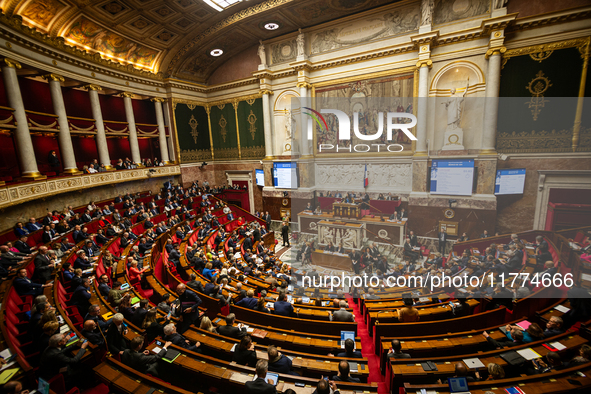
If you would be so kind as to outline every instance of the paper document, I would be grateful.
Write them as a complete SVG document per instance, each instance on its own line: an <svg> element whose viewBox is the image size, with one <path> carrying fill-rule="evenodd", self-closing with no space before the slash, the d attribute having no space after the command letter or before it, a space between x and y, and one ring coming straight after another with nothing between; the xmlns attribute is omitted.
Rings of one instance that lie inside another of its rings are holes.
<svg viewBox="0 0 591 394"><path fill-rule="evenodd" d="M570 308L566 307L562 305L559 305L554 308L554 309L564 313L566 313L570 311Z"/></svg>
<svg viewBox="0 0 591 394"><path fill-rule="evenodd" d="M477 358L469 358L467 359L463 359L463 361L469 369L470 368L483 368L486 366Z"/></svg>
<svg viewBox="0 0 591 394"><path fill-rule="evenodd" d="M517 350L517 353L527 360L531 360L534 359L543 357L532 349L530 348L525 349Z"/></svg>

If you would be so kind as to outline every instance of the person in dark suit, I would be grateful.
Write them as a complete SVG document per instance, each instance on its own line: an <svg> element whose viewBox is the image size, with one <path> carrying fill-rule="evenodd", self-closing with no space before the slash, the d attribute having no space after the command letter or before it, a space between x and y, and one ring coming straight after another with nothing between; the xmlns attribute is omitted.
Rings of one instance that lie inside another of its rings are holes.
<svg viewBox="0 0 591 394"><path fill-rule="evenodd" d="M391 347L388 353L387 357L390 358L411 358L410 354L402 352L402 346L399 340L395 339L394 338L391 342Z"/></svg>
<svg viewBox="0 0 591 394"><path fill-rule="evenodd" d="M233 361L240 365L245 365L251 367L255 367L257 362L257 357L255 349L254 344L250 335L245 335L241 340L239 344L236 348L233 355L232 360Z"/></svg>
<svg viewBox="0 0 591 394"><path fill-rule="evenodd" d="M72 304L77 307L81 316L85 315L91 305L90 300L91 296L90 287L90 279L87 277L82 280L82 284L77 287L74 291L72 298Z"/></svg>
<svg viewBox="0 0 591 394"><path fill-rule="evenodd" d="M257 298L254 298L254 291L250 288L247 292L247 297L242 299L235 304L235 305L244 307L250 309L254 309L258 302Z"/></svg>
<svg viewBox="0 0 591 394"><path fill-rule="evenodd" d="M271 227L272 221L271 215L266 210L265 215L262 216L262 219L266 222L267 230L269 231Z"/></svg>
<svg viewBox="0 0 591 394"><path fill-rule="evenodd" d="M184 336L177 332L176 327L174 323L169 323L163 328L164 334L164 340L169 341L176 346L192 351L201 352L199 348L201 344L197 341L194 345L190 343L190 341L184 337Z"/></svg>
<svg viewBox="0 0 591 394"><path fill-rule="evenodd" d="M484 230L482 234L481 233L480 238L485 238L489 237L488 232L487 230Z"/></svg>
<svg viewBox="0 0 591 394"><path fill-rule="evenodd" d="M158 360L166 355L168 348L173 343L169 342L166 342L158 354L150 354L150 351L146 350L141 352L143 346L144 340L142 336L138 336L133 338L130 344L130 349L125 350L121 358L123 363L140 372L145 374L149 374L158 378Z"/></svg>
<svg viewBox="0 0 591 394"><path fill-rule="evenodd" d="M14 246L19 252L27 254L31 254L32 252L31 247L27 244L28 236L24 235L21 236L20 236L19 240L15 241Z"/></svg>
<svg viewBox="0 0 591 394"><path fill-rule="evenodd" d="M32 279L42 284L44 284L50 279L54 269L55 263L49 259L47 252L48 248L44 246L41 246L37 255L34 260L35 270Z"/></svg>
<svg viewBox="0 0 591 394"><path fill-rule="evenodd" d="M294 311L293 306L290 302L286 302L286 294L282 292L280 292L276 302L274 304L274 314L277 315L291 317Z"/></svg>
<svg viewBox="0 0 591 394"><path fill-rule="evenodd" d="M407 238L403 246L404 252L404 257L408 257L411 261L412 262L416 261L419 257L419 253L413 250L413 246L412 248L410 238Z"/></svg>
<svg viewBox="0 0 591 394"><path fill-rule="evenodd" d="M438 246L439 252L443 255L445 255L447 238L447 233L445 229L444 230L438 233Z"/></svg>
<svg viewBox="0 0 591 394"><path fill-rule="evenodd" d="M131 322L136 326L141 328L145 317L148 310L149 300L147 299L142 299L139 306L134 312L134 314Z"/></svg>
<svg viewBox="0 0 591 394"><path fill-rule="evenodd" d="M18 270L17 275L13 282L13 286L19 296L23 296L30 295L37 296L43 294L43 288L51 286L51 284L41 284L35 283L28 278L27 277L27 271L24 267Z"/></svg>
<svg viewBox="0 0 591 394"><path fill-rule="evenodd" d="M98 289L101 295L106 299L111 289L109 286L109 280L108 275L104 274L99 278L99 282Z"/></svg>
<svg viewBox="0 0 591 394"><path fill-rule="evenodd" d="M339 381L356 383L360 383L360 379L358 378L354 378L349 375L350 371L349 363L347 361L343 360L339 362L339 366L338 367L339 371L338 375L334 375L332 378L333 381Z"/></svg>
<svg viewBox="0 0 591 394"><path fill-rule="evenodd" d="M83 325L83 329L81 332L82 336L88 340L91 343L98 346L104 346L104 339L96 322L92 320L86 320Z"/></svg>
<svg viewBox="0 0 591 394"><path fill-rule="evenodd" d="M419 246L418 240L417 236L413 233L415 232L411 230L409 234L410 244L413 248Z"/></svg>
<svg viewBox="0 0 591 394"><path fill-rule="evenodd" d="M250 237L246 237L243 242L244 249L245 251L250 249L251 251L253 247L253 240L252 236L248 236Z"/></svg>
<svg viewBox="0 0 591 394"><path fill-rule="evenodd" d="M256 364L256 371L257 377L254 381L250 381L245 383L246 391L249 394L275 394L277 393L276 389L274 385L267 382L265 379L267 375L268 367L268 362L265 360L259 360Z"/></svg>
<svg viewBox="0 0 591 394"><path fill-rule="evenodd" d="M64 348L68 340L68 336L61 334L55 334L49 339L48 347L42 354L40 363L39 376L45 380L49 380L60 373L64 367L67 372L63 374L67 384L71 384L74 377L78 378L82 377L77 372L81 358L85 353L88 346L88 342L82 343L79 351L72 357L66 353L73 348Z"/></svg>
<svg viewBox="0 0 591 394"><path fill-rule="evenodd" d="M275 346L270 346L267 348L268 358L268 367L270 371L278 373L287 374L295 374L292 370L292 361L287 357L280 352L278 350Z"/></svg>
<svg viewBox="0 0 591 394"><path fill-rule="evenodd" d="M346 310L347 306L348 306L346 301L344 300L340 300L339 305L340 309L331 314L331 320L333 321L348 322L355 322L355 318L354 315Z"/></svg>
<svg viewBox="0 0 591 394"><path fill-rule="evenodd" d="M185 284L179 284L176 289L176 292L179 298L180 306L177 310L177 314L179 314L182 319L179 323L178 332L183 333L194 323L199 319L199 307L203 301L193 291L187 290Z"/></svg>
<svg viewBox="0 0 591 394"><path fill-rule="evenodd" d="M341 352L336 355L336 357L351 358L361 358L363 357L360 351L356 351L355 348L355 343L353 339L349 338L345 340L344 348L345 347L344 352Z"/></svg>
<svg viewBox="0 0 591 394"><path fill-rule="evenodd" d="M285 246L290 247L289 236L289 225L287 221L284 221L282 227L281 231L283 243L283 245L281 246Z"/></svg>
<svg viewBox="0 0 591 394"><path fill-rule="evenodd" d="M241 323L235 327L233 326L235 319L235 314L230 312L225 318L226 325L224 326L221 325L217 327L218 334L238 339L239 339L247 335L246 327L243 327Z"/></svg>
<svg viewBox="0 0 591 394"><path fill-rule="evenodd" d="M124 316L120 313L116 313L112 319L112 323L109 327L107 331L106 337L109 351L113 354L118 354L122 355L125 350L129 347L125 336L127 332L127 328L123 321L124 321Z"/></svg>

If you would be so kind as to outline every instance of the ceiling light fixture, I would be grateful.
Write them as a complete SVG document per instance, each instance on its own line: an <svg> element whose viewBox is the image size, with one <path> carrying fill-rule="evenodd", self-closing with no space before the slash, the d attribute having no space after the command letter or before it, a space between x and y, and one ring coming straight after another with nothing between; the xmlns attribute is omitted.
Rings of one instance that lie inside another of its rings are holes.
<svg viewBox="0 0 591 394"><path fill-rule="evenodd" d="M274 22L269 22L264 24L264 28L267 30L271 30L270 31L278 29L281 26L278 23Z"/></svg>
<svg viewBox="0 0 591 394"><path fill-rule="evenodd" d="M216 56L214 57L221 56L223 54L223 50L221 49L213 49L210 53L211 56Z"/></svg>

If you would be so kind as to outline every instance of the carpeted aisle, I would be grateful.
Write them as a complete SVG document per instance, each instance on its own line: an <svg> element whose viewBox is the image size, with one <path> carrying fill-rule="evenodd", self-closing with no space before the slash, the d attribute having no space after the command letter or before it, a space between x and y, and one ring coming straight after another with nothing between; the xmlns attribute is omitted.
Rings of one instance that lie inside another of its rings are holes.
<svg viewBox="0 0 591 394"><path fill-rule="evenodd" d="M379 363L379 358L375 355L373 342L369 335L366 323L364 322L362 314L360 312L358 304L354 303L352 298L348 298L347 300L349 304L353 309L355 319L358 324L358 335L360 339L362 347L362 356L368 359L369 375L368 382L378 382L378 394L387 394L386 384L383 377L380 372Z"/></svg>

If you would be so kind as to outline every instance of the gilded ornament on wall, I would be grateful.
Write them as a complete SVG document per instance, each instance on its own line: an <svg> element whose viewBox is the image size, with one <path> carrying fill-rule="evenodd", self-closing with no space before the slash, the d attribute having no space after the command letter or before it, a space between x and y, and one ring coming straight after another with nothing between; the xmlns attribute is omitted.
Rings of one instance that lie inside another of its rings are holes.
<svg viewBox="0 0 591 394"><path fill-rule="evenodd" d="M187 104L187 106L192 112L196 107L198 105L194 104Z"/></svg>
<svg viewBox="0 0 591 394"><path fill-rule="evenodd" d="M224 142L226 141L227 129L226 131L227 122L223 116L224 115L222 115L218 124L219 124L220 128L221 128L220 133L222 137Z"/></svg>
<svg viewBox="0 0 591 394"><path fill-rule="evenodd" d="M544 73L540 70L536 75L536 77L530 81L526 87L532 95L531 100L525 103L531 110L534 122L536 121L542 109L549 100L546 100L543 95L552 84L550 82L548 78L544 77Z"/></svg>
<svg viewBox="0 0 591 394"><path fill-rule="evenodd" d="M255 124L257 120L257 118L254 114L252 110L250 110L250 113L247 119L249 124L249 131L251 135L253 140L255 139L256 128Z"/></svg>
<svg viewBox="0 0 591 394"><path fill-rule="evenodd" d="M193 137L195 145L196 143L197 145L197 138L199 134L199 133L197 130L198 123L193 115L192 115L190 121L189 119L189 124L192 130L191 131L191 136Z"/></svg>

